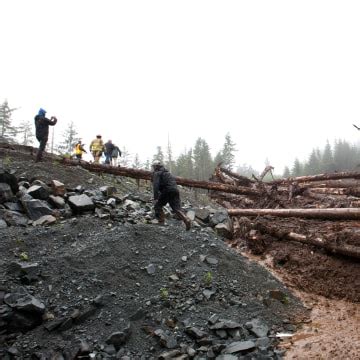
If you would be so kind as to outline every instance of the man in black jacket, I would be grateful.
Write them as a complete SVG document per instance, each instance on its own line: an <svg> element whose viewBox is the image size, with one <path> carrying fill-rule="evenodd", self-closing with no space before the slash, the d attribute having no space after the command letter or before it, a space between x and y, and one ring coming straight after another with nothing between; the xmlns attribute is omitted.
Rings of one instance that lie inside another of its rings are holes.
<svg viewBox="0 0 360 360"><path fill-rule="evenodd" d="M152 163L153 171L153 175L152 179L153 183L154 203L155 216L158 220L160 224L163 224L165 220L165 215L163 211L163 207L168 203L172 209L180 218L184 222L186 226L186 230L190 230L191 226L191 222L189 218L184 214L181 208L181 204L180 197L175 178L168 170L164 168L160 161L156 160Z"/></svg>
<svg viewBox="0 0 360 360"><path fill-rule="evenodd" d="M35 117L35 119L36 137L40 144L36 158L36 162L38 162L42 160L42 156L46 146L48 140L49 130L49 126L54 126L57 122L57 121L56 117L51 117L51 119L46 118L45 116L46 112L44 109L40 109L38 113Z"/></svg>
<svg viewBox="0 0 360 360"><path fill-rule="evenodd" d="M104 144L105 150L105 164L111 164L112 160L112 153L115 148L114 143L113 145L112 140L108 140L108 142Z"/></svg>

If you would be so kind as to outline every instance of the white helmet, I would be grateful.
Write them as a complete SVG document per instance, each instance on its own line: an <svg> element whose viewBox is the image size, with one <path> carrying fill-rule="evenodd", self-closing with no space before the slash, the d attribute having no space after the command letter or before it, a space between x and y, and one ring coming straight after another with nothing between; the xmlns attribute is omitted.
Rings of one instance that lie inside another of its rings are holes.
<svg viewBox="0 0 360 360"><path fill-rule="evenodd" d="M152 167L155 167L153 168L157 167L162 166L162 164L160 160L154 160L152 164Z"/></svg>

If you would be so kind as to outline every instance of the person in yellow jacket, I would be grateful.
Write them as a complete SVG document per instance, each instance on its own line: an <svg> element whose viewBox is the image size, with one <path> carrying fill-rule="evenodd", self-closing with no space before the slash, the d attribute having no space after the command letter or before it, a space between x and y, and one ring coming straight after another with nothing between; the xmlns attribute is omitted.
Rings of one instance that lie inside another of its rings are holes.
<svg viewBox="0 0 360 360"><path fill-rule="evenodd" d="M94 158L94 163L99 163L100 157L101 157L104 150L104 144L101 135L97 135L95 139L90 143L90 150Z"/></svg>
<svg viewBox="0 0 360 360"><path fill-rule="evenodd" d="M82 158L83 153L87 153L83 146L82 142L80 139L76 144L74 148L74 152L76 159L81 160Z"/></svg>

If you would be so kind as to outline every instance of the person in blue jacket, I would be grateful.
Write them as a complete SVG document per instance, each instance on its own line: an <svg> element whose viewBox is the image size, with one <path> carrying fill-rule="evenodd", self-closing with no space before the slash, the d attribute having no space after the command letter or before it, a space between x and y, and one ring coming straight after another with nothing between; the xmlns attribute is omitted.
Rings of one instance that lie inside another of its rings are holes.
<svg viewBox="0 0 360 360"><path fill-rule="evenodd" d="M54 126L57 122L57 118L53 116L50 119L46 118L46 111L43 109L41 107L38 113L35 117L35 121L36 137L39 142L39 147L36 158L36 162L38 162L42 160L43 153L45 149L48 140L49 130L49 126Z"/></svg>

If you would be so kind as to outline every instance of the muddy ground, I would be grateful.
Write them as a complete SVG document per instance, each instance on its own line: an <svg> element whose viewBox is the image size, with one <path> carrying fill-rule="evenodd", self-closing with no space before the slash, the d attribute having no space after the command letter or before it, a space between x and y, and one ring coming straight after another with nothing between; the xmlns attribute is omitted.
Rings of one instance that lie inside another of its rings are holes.
<svg viewBox="0 0 360 360"><path fill-rule="evenodd" d="M355 359L360 350L359 328L360 266L358 261L328 254L324 251L304 245L290 242L265 241L261 254L254 256L250 245L239 239L227 244L209 228L199 226L186 233L182 223L169 217L165 228L145 222L135 223L102 220L91 214L60 220L53 226L19 228L10 227L1 231L0 291L7 292L23 286L46 305L46 316L43 323L31 331L3 336L0 345L0 353L3 357L26 359L34 358L49 359L74 358L81 344L86 343L98 358L156 358L172 350L164 346L164 339L154 334L161 329L177 344L173 349L183 349L175 357L202 359L225 356L210 351L214 344L227 343L236 340L223 333L223 338L209 328L209 318L213 315L242 324L242 340L249 340L253 336L246 328L246 323L255 319L268 326L270 343L265 349L258 346L250 351L235 354L235 358L334 359ZM54 179L62 181L69 188L81 185L92 190L104 185L114 185L120 194L149 194L149 184L143 183L140 189L131 179L94 175L81 168L64 167L51 157L44 163L34 164L29 150L1 150L0 155L5 165L15 171L16 176L35 177L47 182ZM18 260L21 253L26 253L30 261L39 263L41 274L39 281L25 285L8 269L11 263ZM57 320L69 317L75 311L83 311L89 307L93 309L83 322L52 331L46 329ZM129 326L132 334L116 353L106 352L106 341L112 333L122 331ZM194 198L194 192L184 190L182 197L188 207L215 206L205 195ZM187 332L190 325L205 331L213 342L200 342ZM299 338L278 340L273 337L279 332L292 333L296 331ZM272 290L280 294L280 300L270 296Z"/></svg>

